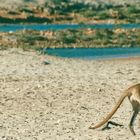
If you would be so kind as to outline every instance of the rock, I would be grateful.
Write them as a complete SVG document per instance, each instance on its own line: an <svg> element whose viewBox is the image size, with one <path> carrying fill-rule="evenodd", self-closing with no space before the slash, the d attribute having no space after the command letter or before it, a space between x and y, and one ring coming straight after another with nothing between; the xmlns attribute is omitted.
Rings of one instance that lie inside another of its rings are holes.
<svg viewBox="0 0 140 140"><path fill-rule="evenodd" d="M49 65L50 63L46 61L43 61L44 66L45 65Z"/></svg>

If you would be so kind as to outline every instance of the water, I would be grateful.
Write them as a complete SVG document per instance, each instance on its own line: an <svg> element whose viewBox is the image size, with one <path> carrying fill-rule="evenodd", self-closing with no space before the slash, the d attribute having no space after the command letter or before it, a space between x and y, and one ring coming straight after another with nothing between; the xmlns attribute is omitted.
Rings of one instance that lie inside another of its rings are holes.
<svg viewBox="0 0 140 140"><path fill-rule="evenodd" d="M47 53L58 56L63 57L73 58L92 59L112 58L116 58L134 56L140 56L140 48L103 48L91 49L93 48L87 49L88 48L83 48L81 49L47 49ZM0 32L5 32L21 30L25 29L36 30L54 30L73 29L80 29L84 28L101 29L106 29L121 28L130 29L135 28L139 28L140 30L140 24L118 24L120 25L112 24L94 24L90 25L78 24L56 24L44 25L40 24L34 25L14 25L9 24L5 25L0 25Z"/></svg>
<svg viewBox="0 0 140 140"><path fill-rule="evenodd" d="M70 58L71 58L90 59L88 60L93 59L103 59L120 58L125 58L133 56L140 56L140 48L76 48L72 49L74 48L69 48L65 49L61 48L63 49L48 49L44 50L47 54L61 57Z"/></svg>
<svg viewBox="0 0 140 140"><path fill-rule="evenodd" d="M8 24L6 25L0 25L0 32L5 32L14 31L26 29L35 30L56 30L71 29L78 29L85 28L100 29L106 29L121 28L131 29L132 28L140 28L140 24L118 24L120 25L112 24L86 24L88 25L80 24L55 24L45 25L41 24L33 25L14 25Z"/></svg>

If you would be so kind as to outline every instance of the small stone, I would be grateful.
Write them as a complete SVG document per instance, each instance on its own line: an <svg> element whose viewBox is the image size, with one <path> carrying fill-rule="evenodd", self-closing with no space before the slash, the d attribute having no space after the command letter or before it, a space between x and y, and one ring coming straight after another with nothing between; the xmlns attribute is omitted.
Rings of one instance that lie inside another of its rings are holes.
<svg viewBox="0 0 140 140"><path fill-rule="evenodd" d="M98 92L101 92L103 90L100 88L99 87Z"/></svg>

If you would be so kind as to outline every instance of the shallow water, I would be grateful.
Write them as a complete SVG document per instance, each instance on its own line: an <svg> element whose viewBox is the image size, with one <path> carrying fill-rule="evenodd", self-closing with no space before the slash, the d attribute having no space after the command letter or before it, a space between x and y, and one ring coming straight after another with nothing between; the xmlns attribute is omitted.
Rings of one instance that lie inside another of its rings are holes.
<svg viewBox="0 0 140 140"><path fill-rule="evenodd" d="M0 25L0 30L1 32L5 32L14 31L27 29L34 30L56 30L71 29L78 29L85 28L100 29L105 29L120 28L124 28L128 29L135 28L140 28L140 24L118 24L120 25L112 24L86 24L88 25L80 24L55 24L45 25L41 24L33 25L22 25L22 24L20 25L16 24L18 25L14 24L13 25L11 24L8 24L4 25Z"/></svg>
<svg viewBox="0 0 140 140"><path fill-rule="evenodd" d="M47 54L61 57L72 58L90 59L103 59L107 58L105 59L112 58L122 58L136 56L140 56L140 48L76 48L72 49L74 48L69 48L65 49L61 48L62 49L46 49L43 51L47 53Z"/></svg>

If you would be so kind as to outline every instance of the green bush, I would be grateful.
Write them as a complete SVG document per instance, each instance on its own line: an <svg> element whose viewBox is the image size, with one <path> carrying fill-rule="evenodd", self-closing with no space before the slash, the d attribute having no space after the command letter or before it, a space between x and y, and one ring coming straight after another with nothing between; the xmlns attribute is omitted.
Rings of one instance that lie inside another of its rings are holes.
<svg viewBox="0 0 140 140"><path fill-rule="evenodd" d="M92 35L87 35L89 36L85 35L82 35L81 38L83 41L89 41L93 40L94 36Z"/></svg>
<svg viewBox="0 0 140 140"><path fill-rule="evenodd" d="M130 8L129 6L127 10L128 12L129 13L138 13L139 15L140 11L140 8L135 6L130 6Z"/></svg>
<svg viewBox="0 0 140 140"><path fill-rule="evenodd" d="M111 18L110 13L109 15L108 11L101 11L101 13L100 11L98 15L100 19L106 19Z"/></svg>
<svg viewBox="0 0 140 140"><path fill-rule="evenodd" d="M89 10L84 12L83 11L83 15L86 17L93 17L97 15L97 12Z"/></svg>

